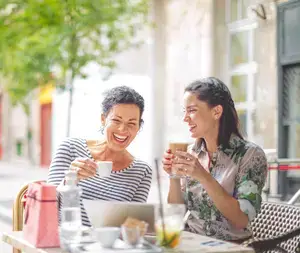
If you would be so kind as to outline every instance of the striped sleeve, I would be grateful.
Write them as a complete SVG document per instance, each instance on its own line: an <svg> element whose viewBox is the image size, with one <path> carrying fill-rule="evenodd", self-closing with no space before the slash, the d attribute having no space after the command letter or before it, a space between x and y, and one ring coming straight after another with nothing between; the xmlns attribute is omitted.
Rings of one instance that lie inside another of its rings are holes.
<svg viewBox="0 0 300 253"><path fill-rule="evenodd" d="M148 196L152 181L152 170L150 166L146 164L143 165L146 166L145 175L141 181L133 197L132 201L135 202L146 202L148 197Z"/></svg>
<svg viewBox="0 0 300 253"><path fill-rule="evenodd" d="M55 154L51 162L48 175L47 183L52 184L56 186L60 185L60 184L63 180L65 176L65 172L68 170L71 163L74 159L73 158L71 145L71 141L70 139L66 139L61 143L57 149Z"/></svg>

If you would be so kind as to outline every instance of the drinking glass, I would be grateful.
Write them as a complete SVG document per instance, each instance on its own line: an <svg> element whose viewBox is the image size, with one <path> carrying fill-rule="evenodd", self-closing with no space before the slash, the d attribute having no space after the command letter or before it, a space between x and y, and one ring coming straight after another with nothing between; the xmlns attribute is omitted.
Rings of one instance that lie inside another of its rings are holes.
<svg viewBox="0 0 300 253"><path fill-rule="evenodd" d="M169 148L171 151L171 153L175 155L175 153L176 151L180 151L187 152L188 144L186 143L177 143L173 142L175 143L169 143ZM176 175L176 171L172 168L171 173L169 176L171 178L183 178L186 176L182 176Z"/></svg>
<svg viewBox="0 0 300 253"><path fill-rule="evenodd" d="M122 226L121 228L122 236L123 240L129 245L135 247L140 244L142 237L140 229L138 226L134 227L132 227Z"/></svg>
<svg viewBox="0 0 300 253"><path fill-rule="evenodd" d="M156 237L156 241L158 245L166 248L176 248L180 243L180 236L184 226L184 221L183 221L185 213L185 204L164 204L162 210L158 204L155 209L155 223Z"/></svg>

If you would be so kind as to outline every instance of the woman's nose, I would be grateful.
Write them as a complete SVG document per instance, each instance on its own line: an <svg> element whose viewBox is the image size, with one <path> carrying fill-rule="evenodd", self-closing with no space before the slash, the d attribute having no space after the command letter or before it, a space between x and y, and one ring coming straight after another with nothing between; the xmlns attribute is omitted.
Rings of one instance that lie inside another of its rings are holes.
<svg viewBox="0 0 300 253"><path fill-rule="evenodd" d="M189 115L188 117L187 112L184 112L183 119L184 122L188 122L189 120Z"/></svg>
<svg viewBox="0 0 300 253"><path fill-rule="evenodd" d="M121 132L125 132L127 129L127 125L123 123L121 125L120 123L119 129Z"/></svg>

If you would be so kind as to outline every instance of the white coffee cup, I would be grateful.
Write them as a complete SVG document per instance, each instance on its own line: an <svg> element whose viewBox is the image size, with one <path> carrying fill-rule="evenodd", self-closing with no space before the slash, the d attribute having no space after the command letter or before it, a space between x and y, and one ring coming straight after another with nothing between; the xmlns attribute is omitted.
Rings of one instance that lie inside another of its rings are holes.
<svg viewBox="0 0 300 253"><path fill-rule="evenodd" d="M109 177L111 173L112 169L112 165L113 165L112 161L99 161L98 163L97 161L98 167L97 171L100 177Z"/></svg>

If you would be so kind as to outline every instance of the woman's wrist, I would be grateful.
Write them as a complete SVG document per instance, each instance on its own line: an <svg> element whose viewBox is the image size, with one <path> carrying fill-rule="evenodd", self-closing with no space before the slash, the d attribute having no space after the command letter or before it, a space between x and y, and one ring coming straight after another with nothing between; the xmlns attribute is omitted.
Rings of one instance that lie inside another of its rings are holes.
<svg viewBox="0 0 300 253"><path fill-rule="evenodd" d="M178 177L171 177L169 178L170 182L179 182L180 184L180 178Z"/></svg>
<svg viewBox="0 0 300 253"><path fill-rule="evenodd" d="M194 172L194 175L191 175L192 178L200 182L203 186L209 184L212 178L212 177L206 170L202 168L203 169L200 169Z"/></svg>

